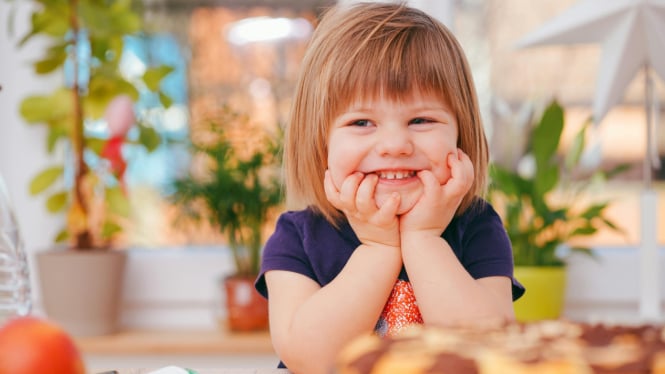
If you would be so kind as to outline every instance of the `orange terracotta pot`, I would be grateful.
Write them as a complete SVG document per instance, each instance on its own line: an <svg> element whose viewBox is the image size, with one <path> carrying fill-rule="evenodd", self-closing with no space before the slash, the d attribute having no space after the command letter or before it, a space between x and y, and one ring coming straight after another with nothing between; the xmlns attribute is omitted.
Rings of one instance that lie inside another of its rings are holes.
<svg viewBox="0 0 665 374"><path fill-rule="evenodd" d="M255 277L240 277L232 276L224 279L224 284L226 292L226 304L228 315L227 321L229 330L239 332L256 331L267 330L269 325L268 318L268 301L256 291L254 287Z"/></svg>

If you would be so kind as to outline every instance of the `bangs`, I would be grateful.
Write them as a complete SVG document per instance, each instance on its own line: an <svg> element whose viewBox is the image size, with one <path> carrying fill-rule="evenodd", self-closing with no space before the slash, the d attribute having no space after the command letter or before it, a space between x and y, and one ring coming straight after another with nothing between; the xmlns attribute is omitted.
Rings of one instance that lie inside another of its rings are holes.
<svg viewBox="0 0 665 374"><path fill-rule="evenodd" d="M357 49L346 55L342 52L339 57L344 60L331 63L341 68L331 72L329 92L336 92L335 97L329 97L333 117L356 100L369 101L381 98L398 102L416 93L430 95L439 99L450 106L454 106L450 99L450 93L458 90L459 85L451 82L449 76L456 75L451 67L457 64L445 52L440 40L434 40L431 32L424 27L412 26L407 28L387 28L379 34L366 36L365 42L359 44Z"/></svg>

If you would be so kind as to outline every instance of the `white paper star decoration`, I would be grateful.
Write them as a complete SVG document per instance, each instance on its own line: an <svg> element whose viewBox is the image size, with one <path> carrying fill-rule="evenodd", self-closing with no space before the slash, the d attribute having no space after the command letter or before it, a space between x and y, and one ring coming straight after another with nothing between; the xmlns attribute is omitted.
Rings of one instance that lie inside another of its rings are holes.
<svg viewBox="0 0 665 374"><path fill-rule="evenodd" d="M517 47L526 47L549 44L602 43L602 53L593 106L593 114L594 122L599 123L611 108L622 100L626 88L640 69L648 66L665 81L665 0L582 0L518 42Z"/></svg>

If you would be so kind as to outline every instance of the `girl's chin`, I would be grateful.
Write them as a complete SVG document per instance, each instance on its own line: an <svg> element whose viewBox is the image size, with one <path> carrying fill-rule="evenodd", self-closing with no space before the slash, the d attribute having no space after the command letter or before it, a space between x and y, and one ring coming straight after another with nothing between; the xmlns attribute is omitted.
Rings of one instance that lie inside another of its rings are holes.
<svg viewBox="0 0 665 374"><path fill-rule="evenodd" d="M413 191L411 192L400 192L400 204L397 210L397 215L400 215L406 213L414 207L420 196L420 191L417 192ZM375 195L375 200L378 207L382 207L384 203L388 200L392 193L387 193L383 194L379 193Z"/></svg>

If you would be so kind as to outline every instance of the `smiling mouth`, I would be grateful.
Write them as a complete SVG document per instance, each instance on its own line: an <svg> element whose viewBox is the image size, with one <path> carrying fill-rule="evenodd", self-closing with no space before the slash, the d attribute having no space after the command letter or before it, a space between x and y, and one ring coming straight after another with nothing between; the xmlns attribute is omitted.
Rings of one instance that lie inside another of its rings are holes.
<svg viewBox="0 0 665 374"><path fill-rule="evenodd" d="M380 179L391 180L399 180L411 178L416 176L416 171L410 170L412 171L404 170L396 170L392 171L380 171L376 172Z"/></svg>

